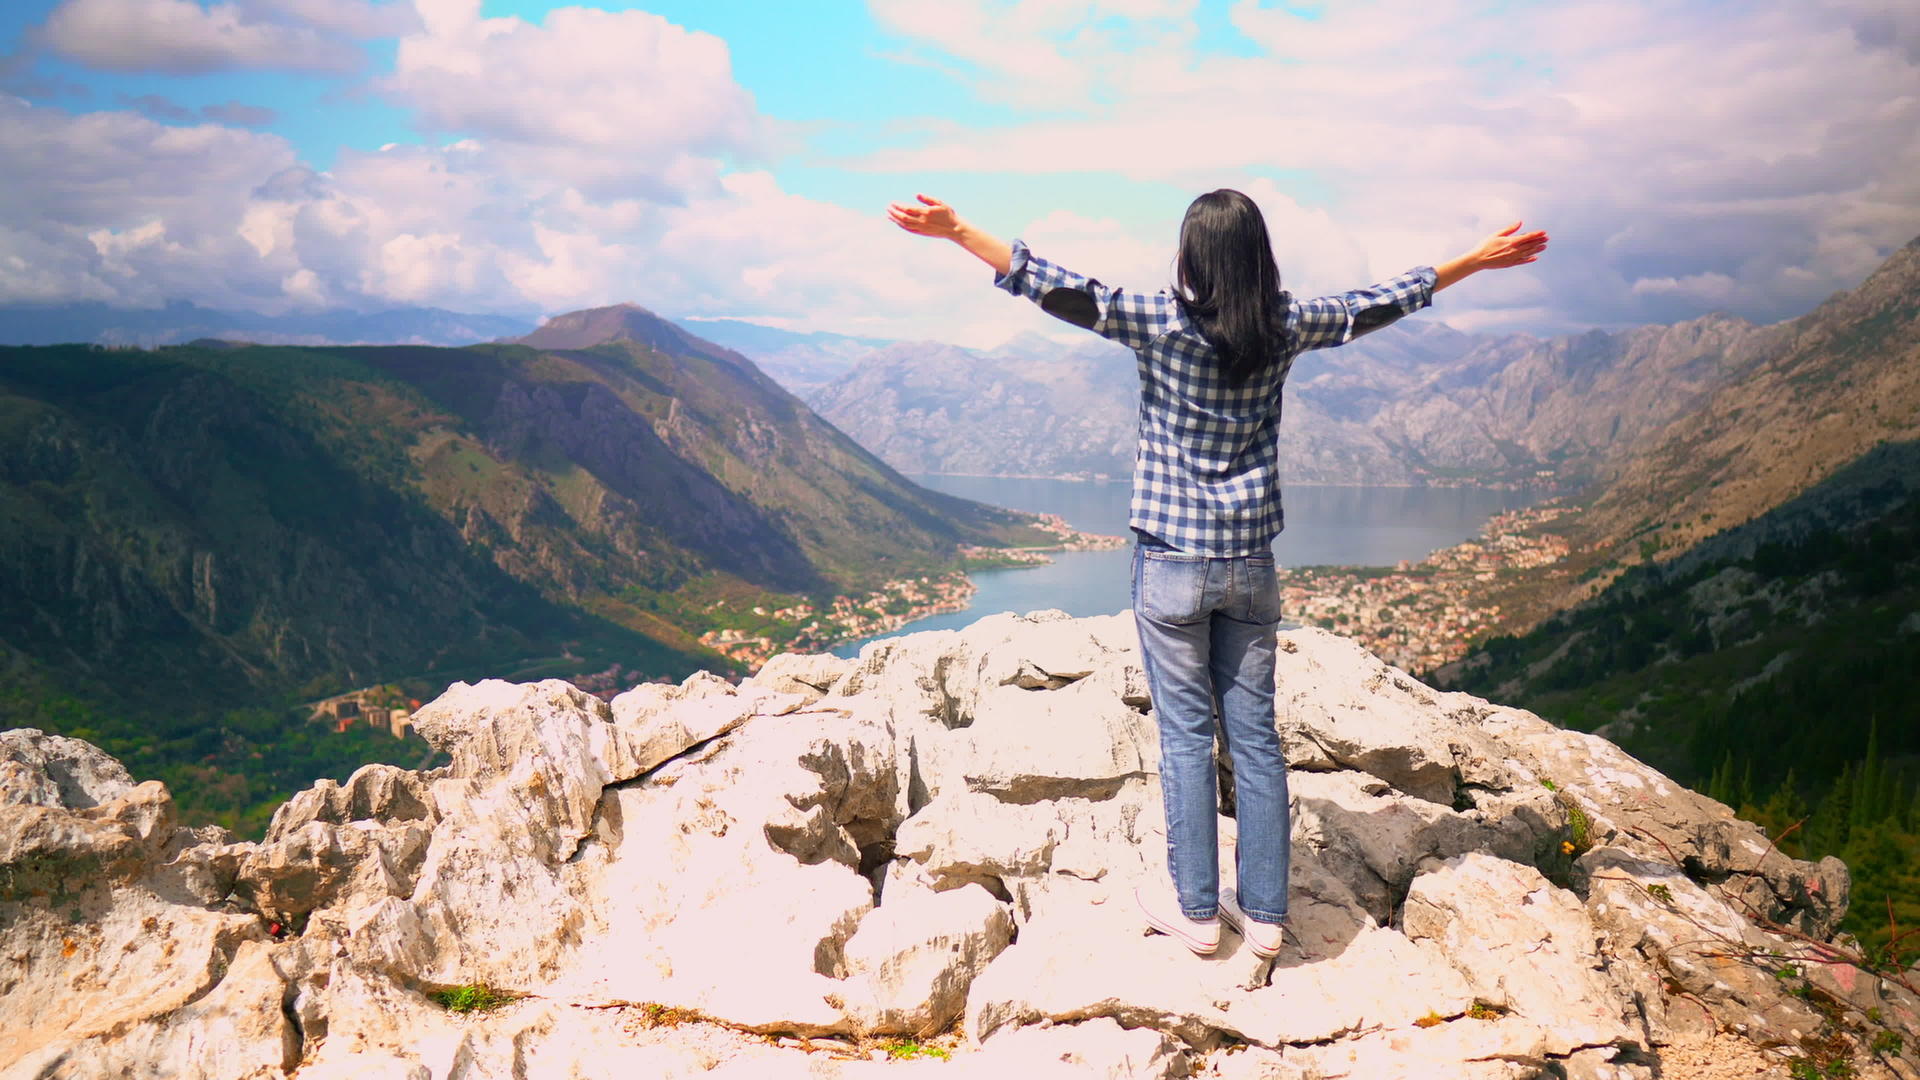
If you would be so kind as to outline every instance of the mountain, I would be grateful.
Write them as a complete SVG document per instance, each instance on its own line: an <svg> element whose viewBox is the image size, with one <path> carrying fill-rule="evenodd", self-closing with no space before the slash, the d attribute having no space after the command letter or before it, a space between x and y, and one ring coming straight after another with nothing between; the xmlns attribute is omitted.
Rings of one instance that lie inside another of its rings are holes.
<svg viewBox="0 0 1920 1080"><path fill-rule="evenodd" d="M1768 331L1750 348L1754 360L1741 366L1738 377L1720 380L1701 404L1648 437L1594 501L1583 525L1583 540L1627 563L1649 555L1666 558L1717 532L1744 523L1806 491L1876 446L1920 437L1920 240L1919 236L1896 252L1856 289L1836 294L1810 313Z"/></svg>
<svg viewBox="0 0 1920 1080"><path fill-rule="evenodd" d="M1791 764L1807 775L1830 776L1859 753L1877 716L1888 754L1920 754L1920 723L1909 681L1920 660L1920 440L1881 445L1788 502L1667 560L1634 565L1590 599L1554 614L1519 636L1498 638L1441 674L1448 683L1523 704L1571 727L1602 729L1616 743L1679 777L1703 781L1728 752L1761 761L1758 780L1775 784Z"/></svg>
<svg viewBox="0 0 1920 1080"><path fill-rule="evenodd" d="M710 319L688 320L705 339L747 355L770 376L793 393L803 396L845 374L862 355L891 344L889 340L825 332L796 332L734 319Z"/></svg>
<svg viewBox="0 0 1920 1080"><path fill-rule="evenodd" d="M433 308L407 308L368 313L344 310L269 316L204 308L189 302L175 301L154 309L113 308L97 302L0 307L0 344L41 345L80 342L107 345L153 347L206 339L241 340L265 344L415 344L456 346L488 341L525 332L526 321L504 316L464 314Z"/></svg>
<svg viewBox="0 0 1920 1080"><path fill-rule="evenodd" d="M1410 318L1344 347L1301 354L1289 378L1281 447L1287 480L1305 483L1547 483L1570 489L1605 474L1627 446L1698 404L1707 390L1756 362L1776 333L1721 315L1681 324L1547 339L1467 335L1430 319ZM1137 386L1130 352L1094 338L1070 347L1030 337L994 353L926 343L893 345L867 353L850 372L806 396L821 414L903 471L1000 475L1129 475L1132 463Z"/></svg>
<svg viewBox="0 0 1920 1080"><path fill-rule="evenodd" d="M169 643L153 674L215 665L249 683L288 687L332 679L350 684L426 663L454 642L480 648L500 633L520 647L557 616L550 605L592 610L683 650L691 639L622 596L672 593L692 584L804 595L870 588L893 574L957 565L957 544L998 544L1027 518L921 489L898 476L736 355L631 306L559 316L515 346L330 348L173 346L150 352L68 347L0 349L6 525L0 528L7 636L27 653L85 669L125 670L157 642ZM429 603L447 641L431 643L407 624Z"/></svg>
<svg viewBox="0 0 1920 1080"><path fill-rule="evenodd" d="M808 396L811 406L889 463L904 472L988 475L1129 475L1135 441L1134 359L1131 353L1095 339L1074 349L1052 344L1039 360L1015 351L988 353L931 343L899 343L868 353L851 372Z"/></svg>
<svg viewBox="0 0 1920 1080"><path fill-rule="evenodd" d="M1554 524L1573 540L1574 554L1556 582L1527 579L1498 599L1522 634L1496 639L1440 674L1445 679L1521 702L1572 725L1599 726L1685 779L1703 775L1731 751L1762 758L1762 780L1771 781L1795 761L1823 780L1862 749L1875 716L1900 752L1920 753L1908 676L1920 658L1920 478L1920 237L1896 252L1856 289L1837 294L1806 315L1745 338L1740 375L1714 384L1695 409L1637 441L1580 512ZM1827 715L1818 726L1804 723L1814 710Z"/></svg>
<svg viewBox="0 0 1920 1080"><path fill-rule="evenodd" d="M1582 508L1551 526L1573 541L1573 558L1540 574L1517 575L1493 596L1515 628L1434 675L1439 682L1512 701L1566 726L1592 730L1685 782L1727 801L1801 857L1839 856L1860 869L1856 889L1877 914L1857 927L1884 948L1893 931L1920 916L1920 712L1911 682L1920 664L1920 238L1898 251L1856 289L1836 295L1808 314L1746 338L1742 368L1712 386L1694 409L1636 441Z"/></svg>
<svg viewBox="0 0 1920 1080"><path fill-rule="evenodd" d="M204 717L410 678L427 692L466 672L586 673L621 664L629 681L727 665L694 638L763 610L862 594L894 579L958 569L959 546L1038 541L1029 517L924 490L899 477L738 356L633 307L563 316L529 337L566 346L375 347L171 346L150 351L83 346L0 348L0 701L0 724L120 732L116 754L157 745L228 767L259 747Z"/></svg>

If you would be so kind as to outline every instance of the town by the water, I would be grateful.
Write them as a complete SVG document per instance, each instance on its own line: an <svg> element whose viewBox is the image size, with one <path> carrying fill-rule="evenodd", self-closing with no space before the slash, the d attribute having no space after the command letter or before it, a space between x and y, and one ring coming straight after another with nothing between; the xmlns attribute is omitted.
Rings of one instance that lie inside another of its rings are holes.
<svg viewBox="0 0 1920 1080"><path fill-rule="evenodd" d="M1356 640L1386 662L1411 672L1425 672L1464 656L1475 638L1496 625L1502 609L1486 598L1504 571L1533 569L1564 560L1569 550L1566 538L1539 529L1570 511L1563 503L1551 502L1494 516L1484 527L1479 539L1436 551L1419 561L1403 561L1391 570L1354 567L1301 567L1281 570L1282 608L1290 620L1323 627Z"/></svg>
<svg viewBox="0 0 1920 1080"><path fill-rule="evenodd" d="M779 652L818 652L842 643L889 632L925 617L965 610L977 588L963 570L945 574L898 579L884 583L881 588L860 597L838 596L822 611L805 602L769 611L756 607L752 613L776 621L776 630L755 634L733 629L710 631L699 636L700 643L754 669ZM1043 565L1051 561L1051 552L1110 549L1125 545L1125 538L1080 532L1056 514L1040 514L1034 525L1054 538L1046 544L1019 548L989 548L961 545L960 554L967 568L973 570Z"/></svg>
<svg viewBox="0 0 1920 1080"><path fill-rule="evenodd" d="M1568 555L1568 541L1541 528L1570 510L1558 501L1498 514L1487 522L1478 538L1390 568L1331 566L1280 569L1284 618L1321 627L1354 639L1388 663L1412 672L1427 671L1465 655L1474 639L1496 625L1502 609L1486 598L1504 571L1530 569L1558 562ZM699 635L700 643L754 671L781 652L821 652L848 641L890 632L919 619L966 609L977 589L964 571L891 580L863 596L837 596L825 607L802 601L780 608L753 607L750 612L767 630L716 629ZM964 547L961 553L969 570L1045 565L1055 552L1110 549L1125 546L1126 538L1077 531L1056 515L1040 515L1040 527L1055 537L1046 545L1009 549ZM343 730L357 723L387 729L397 738L408 731L409 704L394 687L376 685L309 704L311 719ZM574 685L607 699L650 678L647 674L618 667L569 676Z"/></svg>

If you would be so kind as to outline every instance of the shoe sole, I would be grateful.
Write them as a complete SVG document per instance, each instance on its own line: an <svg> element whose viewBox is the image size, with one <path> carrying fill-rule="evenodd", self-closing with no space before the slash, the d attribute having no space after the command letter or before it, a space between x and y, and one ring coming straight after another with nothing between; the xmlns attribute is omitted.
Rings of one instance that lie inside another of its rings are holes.
<svg viewBox="0 0 1920 1080"><path fill-rule="evenodd" d="M1210 956L1218 951L1218 941L1210 943L1198 942L1187 934L1158 918L1148 910L1136 891L1136 905L1151 928L1180 942L1190 949L1194 954L1201 956Z"/></svg>

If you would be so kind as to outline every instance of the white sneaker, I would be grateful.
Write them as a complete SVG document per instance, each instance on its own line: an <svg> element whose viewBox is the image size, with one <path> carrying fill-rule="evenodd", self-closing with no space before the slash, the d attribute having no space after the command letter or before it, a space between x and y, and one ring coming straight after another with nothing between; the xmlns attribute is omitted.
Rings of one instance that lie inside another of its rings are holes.
<svg viewBox="0 0 1920 1080"><path fill-rule="evenodd" d="M1219 905L1219 916L1242 936L1259 958L1268 959L1275 957L1283 948L1286 932L1285 925L1261 922L1249 918L1238 904L1236 891L1230 887L1221 890Z"/></svg>
<svg viewBox="0 0 1920 1080"><path fill-rule="evenodd" d="M1147 923L1151 928L1174 938L1184 944L1197 955L1210 956L1218 949L1220 922L1218 918L1197 920L1186 917L1174 899L1161 891L1137 887L1134 892L1137 904Z"/></svg>

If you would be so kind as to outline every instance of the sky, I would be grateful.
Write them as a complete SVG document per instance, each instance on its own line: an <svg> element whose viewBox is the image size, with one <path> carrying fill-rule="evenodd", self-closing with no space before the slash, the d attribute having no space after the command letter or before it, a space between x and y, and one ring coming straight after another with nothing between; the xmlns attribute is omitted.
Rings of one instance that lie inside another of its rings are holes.
<svg viewBox="0 0 1920 1080"><path fill-rule="evenodd" d="M1920 5L1908 0L1324 0L664 0L639 6L471 0L11 0L0 9L0 305L94 301L147 308L173 299L261 312L425 306L530 317L629 300L675 318L740 317L773 326L989 346L1022 331L1060 332L1061 325L992 287L992 273L951 244L906 235L885 220L886 202L932 193L980 227L1114 286L1166 288L1181 215L1193 196L1222 186L1245 190L1264 209L1286 287L1304 293L1338 292L1457 255L1509 221L1550 230L1550 251L1534 266L1476 276L1440 295L1434 315L1461 329L1555 334L1728 313L1764 323L1797 315L1859 280L1920 231Z"/></svg>

